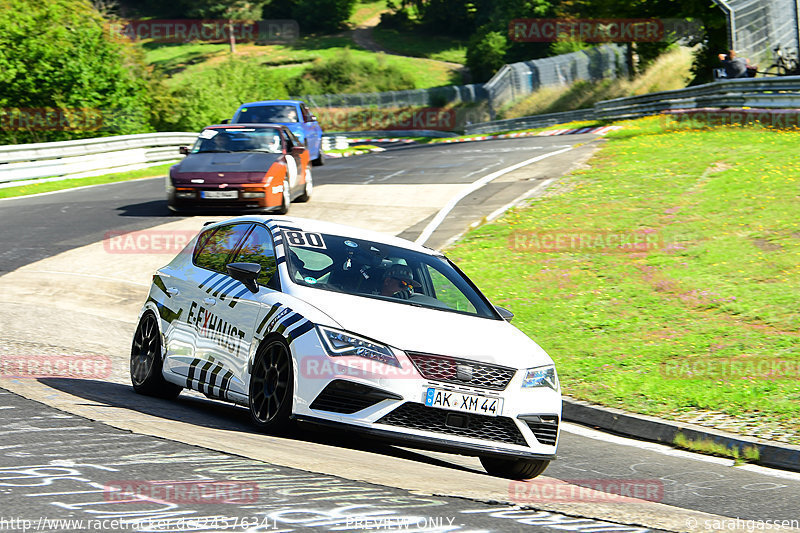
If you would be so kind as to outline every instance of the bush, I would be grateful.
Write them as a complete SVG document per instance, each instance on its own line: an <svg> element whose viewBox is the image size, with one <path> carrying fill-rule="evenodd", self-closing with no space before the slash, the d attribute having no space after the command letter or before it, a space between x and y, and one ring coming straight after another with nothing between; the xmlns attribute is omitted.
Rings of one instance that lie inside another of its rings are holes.
<svg viewBox="0 0 800 533"><path fill-rule="evenodd" d="M351 93L358 92L380 92L398 90L414 89L414 82L411 77L394 66L386 64L384 59L380 54L376 61L355 59L349 50L346 50L330 59L318 59L299 76L293 79L287 84L290 93L294 95Z"/></svg>
<svg viewBox="0 0 800 533"><path fill-rule="evenodd" d="M87 2L80 0L55 0L44 2L29 0L4 0L0 15L0 108L24 110L38 109L69 110L58 115L62 118L93 114L100 119L87 125L86 121L69 119L64 123L48 126L41 124L20 128L19 123L5 124L0 136L1 143L42 142L103 135L137 133L151 131L148 121L148 75L140 53L129 41L112 37L105 28L105 21Z"/></svg>
<svg viewBox="0 0 800 533"><path fill-rule="evenodd" d="M505 54L508 47L508 43L506 35L497 31L491 31L487 33L479 32L470 42L467 49L466 58L466 63L469 68L473 78L473 83L488 81L505 63Z"/></svg>
<svg viewBox="0 0 800 533"><path fill-rule="evenodd" d="M240 59L229 59L217 67L208 69L171 91L160 90L154 120L154 124L159 131L197 131L210 124L215 124L226 118L232 118L234 112L240 104L251 101L288 98L288 94L285 85L273 76L266 67L254 65Z"/></svg>

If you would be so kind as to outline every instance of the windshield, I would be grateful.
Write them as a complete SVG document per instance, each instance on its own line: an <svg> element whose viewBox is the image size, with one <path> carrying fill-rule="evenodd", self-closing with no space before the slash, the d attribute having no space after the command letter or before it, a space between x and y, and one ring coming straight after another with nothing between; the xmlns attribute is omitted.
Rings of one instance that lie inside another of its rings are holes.
<svg viewBox="0 0 800 533"><path fill-rule="evenodd" d="M297 110L294 105L281 104L279 105L267 105L247 107L240 110L236 120L239 123L293 123L299 121Z"/></svg>
<svg viewBox="0 0 800 533"><path fill-rule="evenodd" d="M280 133L276 128L211 128L202 130L190 153L219 152L257 152L282 153L282 147Z"/></svg>
<svg viewBox="0 0 800 533"><path fill-rule="evenodd" d="M290 276L294 283L313 288L390 301L403 304L494 319L498 318L491 305L463 275L444 257L430 255L403 248L365 240L325 234L283 230L284 240L288 249L288 264Z"/></svg>

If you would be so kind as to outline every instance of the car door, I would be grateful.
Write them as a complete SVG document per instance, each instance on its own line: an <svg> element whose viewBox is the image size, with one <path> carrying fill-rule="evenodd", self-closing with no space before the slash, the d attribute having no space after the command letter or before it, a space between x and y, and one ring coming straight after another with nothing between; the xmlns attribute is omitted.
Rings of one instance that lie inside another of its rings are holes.
<svg viewBox="0 0 800 533"><path fill-rule="evenodd" d="M300 104L306 137L306 145L310 152L311 159L316 159L319 155L321 140L321 129L316 119L305 104Z"/></svg>
<svg viewBox="0 0 800 533"><path fill-rule="evenodd" d="M292 149L299 146L302 147L302 143L296 138L288 128L282 130L284 138L284 143L286 156L287 176L290 187L290 191L294 192L297 188L299 174L303 171L303 167L299 151Z"/></svg>
<svg viewBox="0 0 800 533"><path fill-rule="evenodd" d="M186 379L185 386L205 393L211 396L224 396L219 394L232 376L229 366L230 352L238 349L240 336L239 331L225 311L227 300L244 289L243 285L229 276L225 267L231 260L240 243L251 229L252 222L228 224L214 227L201 234L191 260L193 266L185 268L186 278L180 290L185 309L174 330L186 332L167 340L169 346L164 369Z"/></svg>
<svg viewBox="0 0 800 533"><path fill-rule="evenodd" d="M248 392L246 389L249 357L252 352L257 318L272 307L280 300L280 284L277 272L277 262L271 232L262 224L254 224L237 249L232 261L238 263L254 263L260 265L261 271L257 280L257 293L245 288L241 291L237 286L219 305L219 313L236 331L236 343L231 343L229 352L225 357L225 365L232 375L228 385L227 395L230 399L246 401Z"/></svg>

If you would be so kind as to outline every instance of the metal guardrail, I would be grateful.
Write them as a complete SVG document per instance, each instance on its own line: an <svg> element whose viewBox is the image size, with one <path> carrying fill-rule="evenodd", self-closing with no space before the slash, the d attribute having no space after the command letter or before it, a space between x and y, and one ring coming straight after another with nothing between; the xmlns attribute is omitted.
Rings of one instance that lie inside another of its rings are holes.
<svg viewBox="0 0 800 533"><path fill-rule="evenodd" d="M532 116L481 123L466 126L465 130L465 134L493 133L501 131L509 131L522 130L559 124L574 121L591 120L595 120L595 112L592 108L588 109L556 113L536 115Z"/></svg>
<svg viewBox="0 0 800 533"><path fill-rule="evenodd" d="M673 109L744 107L775 108L800 108L800 76L726 80L688 88L598 102L594 107L597 119L611 119L632 118L650 115Z"/></svg>
<svg viewBox="0 0 800 533"><path fill-rule="evenodd" d="M181 146L191 146L197 138L197 132L169 132L106 137L55 142L0 146L0 187L25 184L29 182L86 177L124 171L134 170L181 159L177 149ZM343 149L349 147L345 136L326 136L322 139L324 151L333 148Z"/></svg>
<svg viewBox="0 0 800 533"><path fill-rule="evenodd" d="M654 93L638 96L621 98L598 102L592 109L540 115L474 124L466 128L466 134L496 132L539 127L579 120L613 120L635 118L657 114L671 110L711 108L756 108L777 109L800 108L800 76L727 80L681 89Z"/></svg>
<svg viewBox="0 0 800 533"><path fill-rule="evenodd" d="M0 184L53 177L66 178L85 177L119 171L132 170L179 159L178 147L192 144L197 137L197 133L169 132L106 137L56 142L0 146Z"/></svg>

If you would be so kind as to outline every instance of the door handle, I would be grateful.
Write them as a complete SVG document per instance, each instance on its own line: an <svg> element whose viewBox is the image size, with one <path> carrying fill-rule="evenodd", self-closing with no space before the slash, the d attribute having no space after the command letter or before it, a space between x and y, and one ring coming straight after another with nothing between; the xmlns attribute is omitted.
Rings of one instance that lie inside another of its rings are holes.
<svg viewBox="0 0 800 533"><path fill-rule="evenodd" d="M216 299L214 298L204 298L203 302L207 305L210 306L212 306L216 304Z"/></svg>
<svg viewBox="0 0 800 533"><path fill-rule="evenodd" d="M180 292L178 288L174 287L169 287L166 289L166 293L170 295L178 295Z"/></svg>

